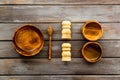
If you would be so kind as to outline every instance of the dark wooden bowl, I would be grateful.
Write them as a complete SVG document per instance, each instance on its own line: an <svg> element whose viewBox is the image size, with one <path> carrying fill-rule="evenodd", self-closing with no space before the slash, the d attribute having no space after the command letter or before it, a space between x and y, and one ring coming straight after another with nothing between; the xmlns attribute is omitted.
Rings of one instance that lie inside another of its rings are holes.
<svg viewBox="0 0 120 80"><path fill-rule="evenodd" d="M36 26L32 25L25 25L23 26L16 31L13 37L13 43L15 48L18 53L24 56L33 56L39 53L42 49L44 45L44 37L42 33Z"/></svg>
<svg viewBox="0 0 120 80"><path fill-rule="evenodd" d="M100 23L94 20L89 20L91 21L87 21L82 27L82 33L85 38L90 41L95 41L101 38L103 34L103 29Z"/></svg>
<svg viewBox="0 0 120 80"><path fill-rule="evenodd" d="M82 55L87 62L89 62L93 63L99 61L101 59L103 51L102 46L97 42L88 42L84 44L82 48Z"/></svg>

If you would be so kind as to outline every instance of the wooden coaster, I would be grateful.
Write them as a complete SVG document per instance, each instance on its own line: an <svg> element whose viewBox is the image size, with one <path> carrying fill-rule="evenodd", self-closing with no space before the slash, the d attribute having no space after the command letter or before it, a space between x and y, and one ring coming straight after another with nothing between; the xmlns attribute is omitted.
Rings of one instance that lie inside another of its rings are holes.
<svg viewBox="0 0 120 80"><path fill-rule="evenodd" d="M71 39L71 22L69 21L63 21L62 24L62 39Z"/></svg>
<svg viewBox="0 0 120 80"><path fill-rule="evenodd" d="M71 44L69 43L63 43L62 46L62 61L71 61Z"/></svg>

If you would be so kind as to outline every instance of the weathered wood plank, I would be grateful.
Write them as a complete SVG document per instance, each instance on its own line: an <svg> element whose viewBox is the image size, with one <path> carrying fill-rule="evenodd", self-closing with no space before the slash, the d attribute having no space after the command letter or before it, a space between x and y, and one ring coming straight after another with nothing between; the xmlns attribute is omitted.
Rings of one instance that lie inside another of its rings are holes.
<svg viewBox="0 0 120 80"><path fill-rule="evenodd" d="M89 75L91 76L87 75L49 75L47 76L43 75L41 76L0 76L0 79L3 80L12 80L10 79L15 80L119 80L120 78L120 76L118 75L111 75L113 76L109 75L104 75L106 76L102 75L98 76L100 75L91 75L93 76Z"/></svg>
<svg viewBox="0 0 120 80"><path fill-rule="evenodd" d="M100 43L103 47L103 57L110 57L114 58L112 57L118 57L116 58L120 57L120 41L100 41ZM9 42L0 42L0 58L22 58L15 50L12 45L12 42L8 41ZM85 42L86 41L66 41L70 43L71 43L72 47L72 52L71 50L72 54L72 58L77 58L81 57L81 51L80 53L81 48ZM53 45L52 50L53 48L52 57L55 58L61 58L61 45L63 42L67 42L65 41L53 41ZM48 46L48 41L45 41L45 44L43 49L39 54L34 57L35 58L46 58L47 60Z"/></svg>
<svg viewBox="0 0 120 80"><path fill-rule="evenodd" d="M0 0L0 4L120 4L120 0L91 0L93 1L89 0L28 0L30 1L26 0Z"/></svg>
<svg viewBox="0 0 120 80"><path fill-rule="evenodd" d="M87 20L93 19L97 20L101 22L120 22L120 6L118 5L69 5L67 6L63 5L65 6L59 5L46 5L42 6L44 5L30 6L22 6L24 5L20 6L21 5L17 6L13 5L11 6L0 6L0 22L59 22L65 20L69 20L73 22L83 22Z"/></svg>
<svg viewBox="0 0 120 80"><path fill-rule="evenodd" d="M22 23L21 24L19 23L15 24L11 23L0 23L0 40L12 40L12 38L14 34L15 31L21 26L26 25ZM120 23L100 23L103 25L104 33L102 39L120 39L120 33L119 29L120 30L118 25L120 25ZM58 23L38 23L40 24L33 23L35 24L39 27L37 28L40 28L44 35L46 41L47 40L48 40L47 28L49 25L53 26L54 31L53 36L53 40L61 40L61 24L60 22ZM72 23L72 39L70 40L79 40L84 39L81 32L82 25L85 23Z"/></svg>
<svg viewBox="0 0 120 80"><path fill-rule="evenodd" d="M0 59L0 75L1 75L5 74L3 75L22 74L22 75L27 74L27 75L34 74L35 75L40 74L38 75L43 74L47 74L45 75L52 74L69 74L67 75L74 74L120 74L120 58L102 58L102 60L100 62L93 64L88 63L84 60L80 58L73 58L71 62L66 62L68 63L62 62L60 58L55 58L50 61L49 61L46 59Z"/></svg>

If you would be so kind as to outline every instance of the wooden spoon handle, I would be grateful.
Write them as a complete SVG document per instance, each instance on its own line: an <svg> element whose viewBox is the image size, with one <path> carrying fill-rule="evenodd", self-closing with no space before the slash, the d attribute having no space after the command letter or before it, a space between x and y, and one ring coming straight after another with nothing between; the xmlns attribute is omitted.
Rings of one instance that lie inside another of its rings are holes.
<svg viewBox="0 0 120 80"><path fill-rule="evenodd" d="M52 39L52 36L49 36L49 48L48 52L49 50L48 55L48 59L51 60L52 52L52 41L51 43Z"/></svg>

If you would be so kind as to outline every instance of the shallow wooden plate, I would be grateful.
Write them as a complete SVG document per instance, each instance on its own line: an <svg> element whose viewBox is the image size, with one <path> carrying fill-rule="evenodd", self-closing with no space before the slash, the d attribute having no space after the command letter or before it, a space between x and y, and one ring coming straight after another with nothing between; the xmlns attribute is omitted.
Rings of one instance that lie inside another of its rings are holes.
<svg viewBox="0 0 120 80"><path fill-rule="evenodd" d="M44 37L41 31L36 26L32 25L25 25L23 26L16 31L13 38L13 43L15 48L17 52L24 56L33 56L37 54L42 50L44 43Z"/></svg>

